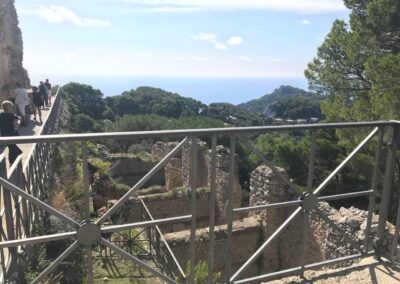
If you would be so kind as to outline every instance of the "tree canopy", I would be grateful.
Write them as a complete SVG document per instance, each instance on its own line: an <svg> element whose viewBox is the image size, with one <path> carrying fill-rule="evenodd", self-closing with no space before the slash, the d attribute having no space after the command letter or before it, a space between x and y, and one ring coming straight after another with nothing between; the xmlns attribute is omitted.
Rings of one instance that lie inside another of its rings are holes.
<svg viewBox="0 0 400 284"><path fill-rule="evenodd" d="M339 20L335 21L331 30L318 50L317 55L309 64L305 74L309 81L310 89L320 94L327 95L328 99L322 103L322 111L330 121L343 121L381 119L397 119L399 115L397 102L400 74L399 62L400 42L400 0L345 0L345 5L351 10L349 23Z"/></svg>

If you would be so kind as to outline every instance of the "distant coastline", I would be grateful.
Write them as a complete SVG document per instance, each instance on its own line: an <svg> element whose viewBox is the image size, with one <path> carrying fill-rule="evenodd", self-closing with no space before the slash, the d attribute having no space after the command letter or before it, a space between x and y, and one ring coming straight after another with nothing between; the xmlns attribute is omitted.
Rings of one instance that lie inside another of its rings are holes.
<svg viewBox="0 0 400 284"><path fill-rule="evenodd" d="M53 84L65 84L69 82L76 82L91 85L93 88L101 90L105 96L120 95L123 91L127 91L142 86L149 86L163 89L167 91L177 93L182 96L193 98L207 104L215 102L228 102L236 105L253 99L257 99L282 85L289 85L307 90L307 80L304 78L282 78L260 77L215 77L211 78L203 77L168 77L146 76L65 76L49 77ZM36 81L44 79L33 76L31 78L32 84L36 84Z"/></svg>

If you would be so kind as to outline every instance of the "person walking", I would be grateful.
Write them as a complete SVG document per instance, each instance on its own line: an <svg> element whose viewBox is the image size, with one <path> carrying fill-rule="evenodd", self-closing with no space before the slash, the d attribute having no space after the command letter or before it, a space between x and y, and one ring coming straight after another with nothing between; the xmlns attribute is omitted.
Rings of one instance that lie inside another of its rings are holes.
<svg viewBox="0 0 400 284"><path fill-rule="evenodd" d="M2 104L3 111L0 115L0 133L2 137L15 136L19 136L18 130L20 123L20 118L13 113L13 104L11 101L5 100ZM8 144L9 154L9 161L11 166L21 153L22 155L22 150L18 146L14 144Z"/></svg>
<svg viewBox="0 0 400 284"><path fill-rule="evenodd" d="M48 90L47 92L48 100L48 106L51 106L51 101L52 87L49 81L49 79L46 79L44 84L45 84Z"/></svg>
<svg viewBox="0 0 400 284"><path fill-rule="evenodd" d="M40 122L42 122L42 117L41 108L43 107L44 103L41 95L38 91L38 89L35 85L33 88L32 86L32 99L34 106L34 119L36 122L36 114L38 114Z"/></svg>
<svg viewBox="0 0 400 284"><path fill-rule="evenodd" d="M25 126L28 125L29 119L27 116L26 108L29 104L28 94L26 89L22 87L20 83L16 83L16 91L15 104L19 115L22 119L21 124L21 126Z"/></svg>
<svg viewBox="0 0 400 284"><path fill-rule="evenodd" d="M39 89L39 93L40 93L44 102L44 104L43 108L44 110L44 106L48 107L48 90L46 86L43 81L40 81Z"/></svg>

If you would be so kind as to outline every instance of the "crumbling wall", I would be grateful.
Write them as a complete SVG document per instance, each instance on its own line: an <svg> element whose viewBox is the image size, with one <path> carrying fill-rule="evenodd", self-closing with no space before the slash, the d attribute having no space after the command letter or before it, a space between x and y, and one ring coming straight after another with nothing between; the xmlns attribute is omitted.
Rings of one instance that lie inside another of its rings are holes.
<svg viewBox="0 0 400 284"><path fill-rule="evenodd" d="M308 225L304 225L303 211L263 252L243 273L240 278L301 266L301 254L303 243L303 234L305 226L307 226L307 241L305 249L305 263L309 264L345 256L357 253L356 249L335 227L328 224L313 211L311 211ZM265 242L298 206L265 209L251 212L248 218L233 221L232 248L232 271L234 272ZM297 199L299 195L291 190L271 169L265 166L259 166L251 175L250 187L251 191L250 200L250 206L288 201ZM367 217L367 212L353 207L336 209L325 202L319 202L318 208L355 243L362 245L364 241ZM167 234L166 238L181 265L185 266L189 259L190 243L190 231L188 227L187 230ZM214 272L223 272L226 254L226 225L215 226L215 263ZM209 243L207 225L202 229L196 231L196 262L202 260L207 261ZM373 216L371 240L376 232L378 216ZM394 227L387 223L389 232L393 235ZM369 249L372 249L372 241L369 242ZM335 265L348 265L348 263L339 263ZM390 235L387 235L388 243L391 239ZM283 174L283 169L278 169Z"/></svg>
<svg viewBox="0 0 400 284"><path fill-rule="evenodd" d="M301 241L300 218L296 218L292 223L285 231L282 236L273 241L264 252L262 259L262 272L275 271L279 269L298 266L299 257L293 257L293 255L299 255ZM273 172L269 167L263 165L252 171L250 179L250 201L249 205L252 206L288 201L296 199L298 195L290 189L288 185ZM259 219L262 225L261 229L264 241L273 234L278 227L287 219L297 206L291 207L273 208L250 212L250 215ZM284 170L280 168L276 168L283 174Z"/></svg>
<svg viewBox="0 0 400 284"><path fill-rule="evenodd" d="M228 201L229 187L230 155L230 149L226 148L222 146L217 146L216 153L216 210L215 214L216 220L216 224L222 224L226 223L227 219ZM232 208L236 208L240 207L241 203L241 187L238 178L237 155L235 155L235 166L233 184L232 191L233 189L233 201ZM208 162L209 172L211 172L211 158L212 157L208 156ZM233 216L236 220L241 217L237 214ZM208 184L212 183L211 182L211 177L209 176Z"/></svg>
<svg viewBox="0 0 400 284"><path fill-rule="evenodd" d="M167 218L191 214L191 196L184 190L178 191L154 194L131 198L124 207L119 216L120 220L126 223L143 221L143 216L147 216L140 201L142 199L155 219ZM206 227L209 222L209 206L210 196L207 189L198 189L196 196L196 212L197 216L196 223L198 228ZM163 232L171 232L185 230L190 228L190 222L178 223L160 226Z"/></svg>
<svg viewBox="0 0 400 284"><path fill-rule="evenodd" d="M208 186L208 165L206 157L207 153L207 146L205 142L197 140L197 149L196 153L197 165L197 170L195 174L196 178L195 177L196 185L195 183L196 188ZM192 160L191 149L192 143L191 141L184 146L182 153L182 176L183 186L190 189L191 184L190 175Z"/></svg>
<svg viewBox="0 0 400 284"><path fill-rule="evenodd" d="M0 102L13 96L12 91L15 87L15 83L19 82L27 88L29 84L29 79L26 70L22 67L23 57L23 47L21 31L18 26L18 19L14 5L14 0L2 0L0 3Z"/></svg>
<svg viewBox="0 0 400 284"><path fill-rule="evenodd" d="M148 160L144 160L138 157L109 156L109 161L111 161L112 165L110 169L111 177L116 179L120 182L125 184L129 186L133 186L149 172L157 163L156 161ZM151 177L143 186L145 188L154 185L165 185L165 176L164 169L161 169Z"/></svg>
<svg viewBox="0 0 400 284"><path fill-rule="evenodd" d="M171 158L168 162L165 167L165 181L166 191L170 191L174 189L175 188L182 187L183 185L182 170L182 162L181 158Z"/></svg>
<svg viewBox="0 0 400 284"><path fill-rule="evenodd" d="M216 153L216 196L215 219L216 224L222 224L226 222L227 216L229 181L229 168L230 158L229 149L222 146L217 146ZM166 165L165 170L166 190L169 191L177 187L190 188L190 171L192 163L191 159L191 141L182 149L181 158L172 158ZM211 181L211 161L210 152L205 142L197 140L197 146L196 157L197 161L196 182L196 188L206 187L210 187ZM241 189L238 177L238 173L237 162L235 169L233 183L233 209L241 206ZM165 155L165 149L170 149L167 143L163 144L157 143L153 149L152 153L156 155ZM234 218L239 220L240 216L236 214Z"/></svg>
<svg viewBox="0 0 400 284"><path fill-rule="evenodd" d="M260 224L256 218L247 218L233 223L232 240L230 248L231 254L231 271L236 271L252 254L256 250L260 240ZM169 243L174 254L182 267L186 267L190 257L189 250L190 252L190 230L166 234L164 239ZM225 268L227 248L226 236L226 225L215 226L214 258L214 272L223 274ZM208 261L209 238L208 229L204 228L196 231L196 264L200 261ZM241 275L245 277L257 275L259 268L256 261ZM176 267L173 267L177 273Z"/></svg>

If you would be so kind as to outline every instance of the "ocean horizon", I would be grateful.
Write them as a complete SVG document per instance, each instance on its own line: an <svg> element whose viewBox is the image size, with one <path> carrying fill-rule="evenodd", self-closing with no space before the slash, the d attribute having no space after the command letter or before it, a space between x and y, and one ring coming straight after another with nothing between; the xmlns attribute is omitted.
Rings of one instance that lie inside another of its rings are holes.
<svg viewBox="0 0 400 284"><path fill-rule="evenodd" d="M250 100L257 99L271 92L282 85L288 85L306 90L308 90L307 81L305 78L283 78L261 77L168 77L144 76L63 76L49 78L52 84L65 84L70 82L74 82L91 85L93 88L98 89L106 96L120 95L122 92L131 90L143 86L147 86L162 89L169 92L176 93L184 97L189 97L200 101L206 104L221 102L225 102L237 105ZM33 85L38 83L32 80Z"/></svg>

